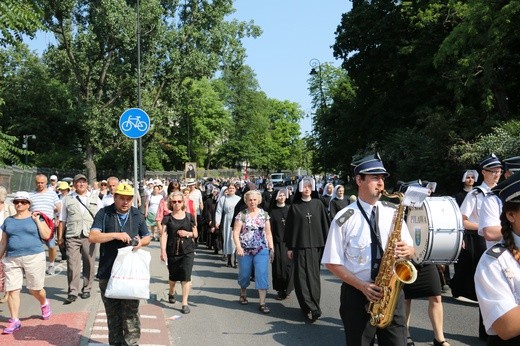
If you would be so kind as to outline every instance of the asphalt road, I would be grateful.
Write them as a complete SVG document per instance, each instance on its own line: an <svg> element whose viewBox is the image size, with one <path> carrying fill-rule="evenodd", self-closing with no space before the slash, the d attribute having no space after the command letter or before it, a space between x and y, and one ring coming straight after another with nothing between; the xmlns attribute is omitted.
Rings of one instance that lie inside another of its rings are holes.
<svg viewBox="0 0 520 346"><path fill-rule="evenodd" d="M281 302L274 299L275 294L274 290L269 291L267 300L272 312L268 315L261 314L258 310L258 295L254 289L249 290L249 305L243 306L238 303L239 290L236 280L236 269L225 267L225 263L210 251L203 248L198 250L194 269L193 288L190 300L191 314L183 316L179 319L171 322L168 327L174 345L203 345L216 344L225 345L246 343L253 345L340 345L345 343L342 323L338 312L340 283L327 269L323 268L321 272L322 284L322 305L323 315L315 324L306 323L293 293L289 299ZM453 299L449 292L443 296L445 336L452 346L465 345L480 346L486 344L478 339L478 308L475 303L463 302ZM412 302L411 334L417 346L433 344L433 332L428 316L426 298ZM176 305L171 309L165 309L165 315L181 315L177 310L180 306Z"/></svg>
<svg viewBox="0 0 520 346"><path fill-rule="evenodd" d="M254 288L248 290L249 305L239 305L238 298L237 269L227 268L221 258L203 246L197 250L192 281L193 285L189 301L191 313L184 316L180 311L180 284L177 288L177 303L172 305L167 302L167 268L159 259L159 242L154 242L146 249L152 253L151 275L151 298L141 303L141 314L143 325L142 345L226 345L237 344L260 345L344 345L343 327L338 313L340 282L325 269L322 269L322 304L323 316L314 324L306 323L293 293L286 301L276 301L273 289L268 292L267 303L272 310L268 316L258 312L258 295ZM103 316L104 311L96 281L91 299L79 299L71 305L62 305L66 295L66 265L59 262L57 274L46 278L46 287L53 310L53 317L48 321L42 321L39 317L39 308L36 301L24 290L20 312L23 328L11 336L0 335L0 345L89 345L106 344L106 322ZM481 346L486 344L478 339L478 309L476 304L454 300L448 293L443 296L445 336L452 346L464 345ZM411 333L416 345L432 345L433 334L427 311L427 299L413 301L412 310ZM0 304L0 328L5 327L9 315L6 304Z"/></svg>

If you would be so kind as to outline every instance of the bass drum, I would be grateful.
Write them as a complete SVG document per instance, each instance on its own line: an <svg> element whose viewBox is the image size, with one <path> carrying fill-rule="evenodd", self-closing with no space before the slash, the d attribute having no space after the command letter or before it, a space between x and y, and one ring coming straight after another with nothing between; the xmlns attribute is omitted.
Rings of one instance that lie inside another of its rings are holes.
<svg viewBox="0 0 520 346"><path fill-rule="evenodd" d="M460 252L462 244L464 231L462 217L458 206L454 198L450 197L427 197L423 203L422 208L408 208L407 225L414 242L415 253L412 260L417 264L424 263L447 264L456 262Z"/></svg>

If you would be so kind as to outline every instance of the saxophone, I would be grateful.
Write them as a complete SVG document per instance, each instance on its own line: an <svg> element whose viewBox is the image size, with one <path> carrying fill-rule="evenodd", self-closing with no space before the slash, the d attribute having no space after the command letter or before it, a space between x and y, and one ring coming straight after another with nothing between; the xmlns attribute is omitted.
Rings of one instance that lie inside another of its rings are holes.
<svg viewBox="0 0 520 346"><path fill-rule="evenodd" d="M396 243L401 240L401 231L405 207L403 203L404 194L400 192L390 194L384 190L380 193L389 198L399 198L400 202L398 209L394 217L392 230L389 236L385 250L382 257L379 270L375 280L375 284L383 289L383 296L378 302L370 302L368 306L368 312L370 315L370 321L371 325L381 328L385 328L391 323L397 303L400 292L404 284L409 284L414 282L417 277L417 270L410 261L403 259L395 258Z"/></svg>

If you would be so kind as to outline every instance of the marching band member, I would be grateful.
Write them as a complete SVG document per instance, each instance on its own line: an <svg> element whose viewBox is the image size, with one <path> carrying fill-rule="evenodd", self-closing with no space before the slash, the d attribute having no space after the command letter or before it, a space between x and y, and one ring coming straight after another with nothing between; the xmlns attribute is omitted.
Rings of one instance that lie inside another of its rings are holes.
<svg viewBox="0 0 520 346"><path fill-rule="evenodd" d="M486 331L489 335L486 345L520 345L520 293L520 174L515 174L501 184L501 189L497 193L503 204L501 216L501 230L503 241L488 249L482 257L478 265L474 280L479 304L481 310Z"/></svg>
<svg viewBox="0 0 520 346"><path fill-rule="evenodd" d="M459 255L458 262L454 264L455 274L451 281L451 285L453 297L463 296L472 300L476 300L475 288L473 280L479 259L486 250L486 243L484 238L478 234L479 219L482 203L485 197L498 182L502 173L502 165L499 159L494 154L490 154L479 163L484 180L481 185L474 188L472 192L468 193L460 208L463 219L464 229L464 243ZM482 323L482 316L479 317L479 338L486 340L487 336Z"/></svg>
<svg viewBox="0 0 520 346"><path fill-rule="evenodd" d="M487 248L491 247L498 241L502 240L500 217L502 209L502 203L497 195L496 196L495 190L498 186L492 189L493 194L486 194L486 195L482 203L479 221L478 234L484 237L486 241ZM520 170L520 156L508 158L503 160L504 174L504 178L508 179L511 175Z"/></svg>
<svg viewBox="0 0 520 346"><path fill-rule="evenodd" d="M379 271L379 261L382 257L393 228L393 220L396 209L391 203L379 201L388 174L378 154L363 158L353 163L355 179L358 189L358 200L341 210L332 221L324 251L322 262L335 276L342 280L340 303L340 315L343 322L347 345L373 345L376 335L380 345L395 345L401 346L406 344L406 322L404 308L404 293L400 292L392 321L385 329L371 325L369 314L366 307L369 302L379 301L383 297L382 288L373 283ZM410 258L414 253L413 241L404 222L400 233L402 241L397 242L395 254L400 257Z"/></svg>

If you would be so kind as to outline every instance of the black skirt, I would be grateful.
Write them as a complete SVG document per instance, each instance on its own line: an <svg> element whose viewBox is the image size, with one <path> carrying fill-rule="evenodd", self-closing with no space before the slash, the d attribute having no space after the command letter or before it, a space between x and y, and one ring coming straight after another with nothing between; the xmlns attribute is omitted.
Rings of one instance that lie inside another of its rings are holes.
<svg viewBox="0 0 520 346"><path fill-rule="evenodd" d="M187 254L176 256L172 254L168 254L168 261L169 281L191 281L191 277L194 260L194 253L192 252Z"/></svg>
<svg viewBox="0 0 520 346"><path fill-rule="evenodd" d="M439 274L438 270L435 264L424 264L420 265L415 265L418 272L417 279L414 283L410 284L404 284L403 290L405 295L405 299L413 299L441 295L441 286Z"/></svg>

